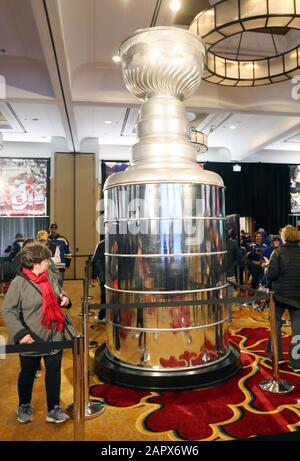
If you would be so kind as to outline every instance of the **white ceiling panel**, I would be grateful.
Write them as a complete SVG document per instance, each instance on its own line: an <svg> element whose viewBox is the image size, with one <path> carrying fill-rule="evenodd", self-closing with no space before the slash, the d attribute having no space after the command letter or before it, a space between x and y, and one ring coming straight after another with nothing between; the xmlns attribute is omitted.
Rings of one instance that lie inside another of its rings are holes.
<svg viewBox="0 0 300 461"><path fill-rule="evenodd" d="M59 111L57 106L52 104L36 104L16 103L12 103L11 106L25 130L30 136L35 136L39 137L44 136L50 136L65 137L65 133L63 127Z"/></svg>

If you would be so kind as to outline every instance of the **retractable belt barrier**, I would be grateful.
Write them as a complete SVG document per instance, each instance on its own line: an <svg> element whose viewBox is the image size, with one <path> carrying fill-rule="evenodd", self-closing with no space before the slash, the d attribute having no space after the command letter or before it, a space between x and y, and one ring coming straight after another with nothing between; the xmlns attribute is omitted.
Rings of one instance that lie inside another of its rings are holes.
<svg viewBox="0 0 300 461"><path fill-rule="evenodd" d="M50 352L57 349L61 350L66 349L72 349L73 353L73 386L74 408L74 413L73 417L74 423L74 441L80 441L84 440L84 377L83 379L84 372L83 368L84 362L83 358L84 354L83 352L84 348L84 337L79 335L74 337L72 341L60 341L48 343L36 342L32 344L0 345L0 354L24 353L31 352L41 353Z"/></svg>
<svg viewBox="0 0 300 461"><path fill-rule="evenodd" d="M93 298L89 296L89 282L91 274L91 258L90 255L86 262L84 270L85 276L83 280L83 294L82 311L80 315L82 318L82 329L84 340L84 374L83 378L84 382L84 413L83 415L84 419L91 419L100 415L104 410L104 405L97 400L91 399L89 394L90 374L90 370L89 349L98 345L97 341L90 341L89 322L89 316L90 316L88 300ZM71 414L73 411L73 403L68 408Z"/></svg>
<svg viewBox="0 0 300 461"><path fill-rule="evenodd" d="M73 349L73 341L61 341L57 342L46 343L38 342L34 342L34 344L26 344L6 345L0 346L4 354L11 353L37 352L39 353L50 352L55 349L63 350L64 349Z"/></svg>
<svg viewBox="0 0 300 461"><path fill-rule="evenodd" d="M246 287L240 284L236 284L235 282L228 282L228 284L238 287L246 288L256 294L248 298L242 297L230 297L218 298L206 300L185 300L179 301L157 302L134 303L118 304L110 304L88 303L89 309L109 309L116 310L122 308L129 308L142 309L147 308L174 307L204 305L208 305L223 304L232 303L236 304L242 302L244 302L248 300L252 302L254 301L269 300L269 294L249 287Z"/></svg>
<svg viewBox="0 0 300 461"><path fill-rule="evenodd" d="M260 383L260 387L265 391L276 393L285 393L290 392L295 388L290 383L279 379L278 350L278 342L276 332L276 310L274 296L274 292L268 290L262 291L234 282L228 281L229 284L240 290L244 290L247 295L249 291L255 295L248 297L228 297L205 300L189 300L162 302L111 304L88 303L87 288L85 294L85 307L87 314L90 309L110 309L115 310L131 308L138 309L152 308L193 306L223 304L229 303L233 304L266 300L270 307L271 340L272 346L272 360L273 376L271 380ZM276 297L276 301L295 307L300 307L300 305L294 301L286 298ZM85 287L89 284L86 276Z"/></svg>

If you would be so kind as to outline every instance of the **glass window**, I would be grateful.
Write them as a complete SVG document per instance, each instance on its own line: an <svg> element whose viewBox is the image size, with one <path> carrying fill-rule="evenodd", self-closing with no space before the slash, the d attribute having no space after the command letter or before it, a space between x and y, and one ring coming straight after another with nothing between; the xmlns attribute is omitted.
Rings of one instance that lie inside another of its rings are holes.
<svg viewBox="0 0 300 461"><path fill-rule="evenodd" d="M241 18L251 17L256 16L267 14L267 1L265 0L241 0L240 2L241 14Z"/></svg>
<svg viewBox="0 0 300 461"><path fill-rule="evenodd" d="M294 0L269 0L269 14L294 14Z"/></svg>
<svg viewBox="0 0 300 461"><path fill-rule="evenodd" d="M228 0L225 2L220 3L215 6L216 10L216 20L217 26L221 26L221 25L233 22L239 19L239 18L238 0Z"/></svg>

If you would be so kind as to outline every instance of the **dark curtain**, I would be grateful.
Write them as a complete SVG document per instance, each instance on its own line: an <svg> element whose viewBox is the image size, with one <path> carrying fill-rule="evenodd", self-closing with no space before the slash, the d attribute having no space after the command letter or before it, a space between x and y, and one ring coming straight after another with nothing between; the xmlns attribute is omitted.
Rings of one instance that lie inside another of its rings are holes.
<svg viewBox="0 0 300 461"><path fill-rule="evenodd" d="M24 238L28 238L30 237L35 238L38 230L48 230L49 226L49 217L42 217L22 218L14 217L12 218L0 218L0 242L1 256L9 256L3 252L7 247L7 246L12 244L15 239L15 235L19 232L23 234Z"/></svg>
<svg viewBox="0 0 300 461"><path fill-rule="evenodd" d="M249 216L254 218L256 222L255 229L263 228L269 233L273 233L277 234L279 229L289 223L290 203L290 173L288 165L276 164L250 163L241 163L241 172L233 172L233 163L213 163L207 162L204 168L217 173L223 178L226 189L225 195L226 199L226 214L240 214L240 216Z"/></svg>

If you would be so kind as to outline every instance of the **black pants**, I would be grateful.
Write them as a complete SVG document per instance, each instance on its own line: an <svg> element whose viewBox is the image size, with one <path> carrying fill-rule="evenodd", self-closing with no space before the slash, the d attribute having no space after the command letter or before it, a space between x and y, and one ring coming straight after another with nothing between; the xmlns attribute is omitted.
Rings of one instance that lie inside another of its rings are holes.
<svg viewBox="0 0 300 461"><path fill-rule="evenodd" d="M62 289L64 281L65 269L59 269L57 274L57 278L60 286Z"/></svg>
<svg viewBox="0 0 300 461"><path fill-rule="evenodd" d="M61 373L62 351L52 355L43 356L46 371L45 380L47 399L48 412L52 410L55 405L59 405L60 399ZM34 379L36 370L39 368L41 356L20 356L20 361L21 369L18 381L19 405L24 404L28 404L31 402Z"/></svg>
<svg viewBox="0 0 300 461"><path fill-rule="evenodd" d="M283 314L286 309L288 310L291 321L292 334L292 338L300 335L300 309L293 308L285 305L281 303L276 302L276 331L278 343L279 360L283 360L282 345L282 337L281 333L282 323L282 318ZM289 353L289 363L292 367L296 369L300 369L300 357L293 357L292 353L293 345L291 342ZM266 351L271 354L271 339L268 340Z"/></svg>
<svg viewBox="0 0 300 461"><path fill-rule="evenodd" d="M106 299L105 286L104 288L105 283L101 281L98 283L100 283L101 299L101 304L106 304ZM106 309L100 309L99 312L98 317L101 321L102 320L105 318L106 313Z"/></svg>
<svg viewBox="0 0 300 461"><path fill-rule="evenodd" d="M251 287L255 289L257 288L264 273L262 267L251 262L249 265L249 269L252 276Z"/></svg>

